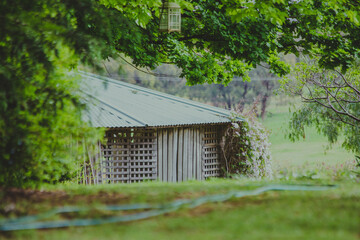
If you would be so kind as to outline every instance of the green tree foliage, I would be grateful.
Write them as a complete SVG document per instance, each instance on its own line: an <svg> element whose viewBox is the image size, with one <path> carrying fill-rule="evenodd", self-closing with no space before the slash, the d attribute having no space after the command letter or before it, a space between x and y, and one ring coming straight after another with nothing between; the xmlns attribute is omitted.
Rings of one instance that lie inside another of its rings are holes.
<svg viewBox="0 0 360 240"><path fill-rule="evenodd" d="M296 96L300 96L304 104L299 107L293 114L290 124L290 131L289 135L290 139L295 140L305 136L305 126L315 126L319 132L327 136L330 143L336 142L343 133L344 139L343 146L347 149L359 154L360 152L360 77L359 64L355 62L347 71L345 74L341 73L340 69L328 70L320 67L317 61L312 60L307 63L299 63L294 70L294 76L287 78L282 81L282 88L284 92Z"/></svg>
<svg viewBox="0 0 360 240"><path fill-rule="evenodd" d="M78 80L68 73L71 68L77 65L79 61L93 65L98 57L108 56L113 50L108 43L113 41L114 23L123 21L121 17L114 15L115 11L102 7L95 1L72 1L40 0L42 1L12 0L0 2L0 64L0 185L24 186L46 181L50 182L55 181L68 177L74 169L74 157L77 150L75 142L80 141L93 132L81 122L81 112L82 106L78 90Z"/></svg>
<svg viewBox="0 0 360 240"><path fill-rule="evenodd" d="M278 58L278 53L286 53L320 55L320 65L329 68L340 66L344 71L350 66L351 62L359 52L360 41L359 30L360 10L358 1L311 0L297 1L287 1L207 0L195 0L191 1L178 1L183 5L182 14L182 33L158 33L159 10L147 11L151 18L146 18L146 26L134 23L132 31L125 35L120 36L116 43L116 49L131 58L136 66L154 68L161 63L173 63L182 69L181 77L185 77L189 85L208 83L215 83L228 84L235 75L248 79L247 74L250 69L262 63L267 63L273 73L281 75L288 73L290 67ZM125 9L123 1L107 1L107 6Z"/></svg>
<svg viewBox="0 0 360 240"><path fill-rule="evenodd" d="M319 63L322 67L330 68L341 67L343 71L351 66L351 62L359 54L360 38L358 33L360 24L360 5L359 1L335 0L328 0L324 1L316 0L297 0L285 1L281 0L265 1L229 0L227 7L227 13L232 16L232 19L237 22L247 20L255 21L260 18L269 25L271 29L275 28L277 38L273 39L277 52L293 53L297 55L300 53L320 56Z"/></svg>
<svg viewBox="0 0 360 240"><path fill-rule="evenodd" d="M183 10L182 19L182 32L169 34L158 32L158 15L154 14L153 20L148 23L145 28L135 25L132 31L126 36L120 37L116 46L117 50L122 53L131 58L136 66L143 67L155 68L161 63L173 63L182 69L181 77L185 77L189 85L208 83L217 83L228 84L234 76L240 76L249 79L247 73L251 68L261 62L268 62L279 73L286 72L286 66L281 66L277 60L276 45L272 43L271 38L276 38L276 29L269 28L266 23L259 19L252 21L246 21L237 23L232 21L231 17L227 15L225 7L217 1L191 1L192 7ZM118 6L114 4L111 6Z"/></svg>

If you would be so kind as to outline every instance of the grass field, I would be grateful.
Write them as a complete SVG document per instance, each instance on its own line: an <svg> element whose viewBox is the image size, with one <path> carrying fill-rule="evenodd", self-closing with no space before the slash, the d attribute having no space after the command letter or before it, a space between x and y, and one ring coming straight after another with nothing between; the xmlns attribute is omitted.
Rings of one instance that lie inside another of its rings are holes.
<svg viewBox="0 0 360 240"><path fill-rule="evenodd" d="M311 192L301 191L273 191L252 197L237 198L221 203L207 203L193 209L184 208L158 217L126 223L115 223L86 227L74 227L46 230L28 230L0 233L0 239L108 239L167 239L208 239L302 239L338 239L351 240L360 239L360 175L359 170L354 168L353 156L341 149L338 145L324 154L325 139L311 129L307 130L306 140L292 143L284 138L284 127L289 116L286 106L275 106L270 107L271 115L263 122L272 132L271 137L274 169L276 173L273 179L254 180L242 178L238 179L219 179L202 182L167 183L153 182L125 185L82 186L68 183L52 186L45 186L40 190L18 191L14 189L0 192L0 219L43 212L63 205L89 206L93 208L104 205L136 203L165 203L180 199L192 199L207 195L226 193L232 191L247 190L270 184L337 184L338 188L322 191ZM94 218L113 216L112 212L94 210L77 214L66 214L53 219Z"/></svg>
<svg viewBox="0 0 360 240"><path fill-rule="evenodd" d="M344 182L334 189L317 192L298 191L294 192L268 192L261 195L230 200L224 203L208 203L191 210L183 209L165 215L145 220L126 223L117 223L86 227L72 227L63 229L41 230L27 230L4 233L0 233L0 238L5 239L149 239L293 239L360 239L360 190L358 183ZM252 189L262 185L279 182L240 180L214 180L205 182L190 182L178 184L148 183L93 187L63 186L56 186L57 192L39 192L18 198L16 204L26 212L33 212L44 211L53 207L63 205L77 205L98 206L102 204L113 204L139 202L161 203L181 198L194 198L205 195L223 193L236 190ZM89 212L80 214L80 217L100 217L109 213ZM297 181L285 182L280 180L280 183L305 183ZM307 181L306 183L319 183L315 181ZM43 193L47 198L42 197Z"/></svg>
<svg viewBox="0 0 360 240"><path fill-rule="evenodd" d="M306 133L305 138L293 143L286 138L286 134L288 126L288 121L291 115L289 111L290 106L285 104L281 104L279 99L275 99L269 108L269 114L263 123L267 129L271 130L270 141L272 145L271 149L273 162L273 168L277 171L287 169L294 171L301 169L302 170L315 170L325 166L332 167L339 166L350 163L354 161L354 155L341 148L341 143L337 143L330 148L325 137L318 134L315 128L311 128L305 129Z"/></svg>

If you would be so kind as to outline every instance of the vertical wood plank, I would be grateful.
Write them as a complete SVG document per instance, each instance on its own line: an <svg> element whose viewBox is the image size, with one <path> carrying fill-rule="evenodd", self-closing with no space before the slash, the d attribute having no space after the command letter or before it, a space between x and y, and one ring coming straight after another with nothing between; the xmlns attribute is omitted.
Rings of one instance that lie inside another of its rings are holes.
<svg viewBox="0 0 360 240"><path fill-rule="evenodd" d="M176 182L177 180L177 161L178 147L178 128L174 128L173 139L173 150L172 163L173 161L172 168L172 182Z"/></svg>
<svg viewBox="0 0 360 240"><path fill-rule="evenodd" d="M163 153L163 177L164 181L168 181L167 172L168 168L167 163L168 161L167 156L168 156L167 152L168 146L168 133L167 129L164 129L163 132L163 147L162 145Z"/></svg>
<svg viewBox="0 0 360 240"><path fill-rule="evenodd" d="M100 140L97 145L97 150L99 157L99 162L98 160L100 175L100 183L104 183L102 169L102 149L100 144Z"/></svg>
<svg viewBox="0 0 360 240"><path fill-rule="evenodd" d="M193 178L196 179L196 143L197 139L196 134L196 128L194 128L194 133L193 148Z"/></svg>
<svg viewBox="0 0 360 240"><path fill-rule="evenodd" d="M177 164L177 181L181 182L182 180L183 182L183 136L184 138L183 132L183 128L179 128L178 131L178 147Z"/></svg>
<svg viewBox="0 0 360 240"><path fill-rule="evenodd" d="M195 148L194 150L195 137L195 133L194 128L192 128L191 141L192 139L191 144L191 171L192 179L195 179L194 170L194 154Z"/></svg>
<svg viewBox="0 0 360 240"><path fill-rule="evenodd" d="M155 144L156 144L156 148L154 148L152 159L157 161L154 163L155 167L155 169L154 167L155 173L153 175L157 180L158 178L158 159L157 154L158 156L157 145L157 137L158 135L156 129L154 131L154 136L155 138L152 143Z"/></svg>
<svg viewBox="0 0 360 240"><path fill-rule="evenodd" d="M204 166L205 153L204 152L204 134L205 128L201 127L200 131L200 135L201 151L201 180L204 180L205 179Z"/></svg>
<svg viewBox="0 0 360 240"><path fill-rule="evenodd" d="M193 167L194 165L193 169L194 175L194 179L198 179L197 174L197 147L198 137L198 133L197 128L194 128L194 155L193 153L194 158Z"/></svg>
<svg viewBox="0 0 360 240"><path fill-rule="evenodd" d="M167 171L168 175L168 181L171 182L172 182L173 176L172 172L173 162L173 141L174 143L173 136L173 129L169 129L168 132L168 155L167 157L168 167Z"/></svg>
<svg viewBox="0 0 360 240"><path fill-rule="evenodd" d="M161 181L163 181L163 163L162 146L163 146L162 142L163 140L162 131L163 130L159 129L157 131L157 154L158 172L158 179Z"/></svg>
<svg viewBox="0 0 360 240"><path fill-rule="evenodd" d="M183 180L186 181L188 180L188 148L189 134L189 130L188 128L184 128L184 142L183 147L184 145L183 154Z"/></svg>
<svg viewBox="0 0 360 240"><path fill-rule="evenodd" d="M193 143L193 162L192 160L193 164L193 178L196 179L197 179L196 175L197 171L197 146L196 148L197 140L197 130L195 127L193 130L194 134Z"/></svg>
<svg viewBox="0 0 360 240"><path fill-rule="evenodd" d="M193 174L192 170L193 166L192 164L193 160L193 140L194 142L193 135L193 128L191 128L189 129L189 133L188 150L188 179L193 179Z"/></svg>
<svg viewBox="0 0 360 240"><path fill-rule="evenodd" d="M201 177L201 143L200 128L198 128L197 131L197 146L196 144L197 152L197 179L199 180L203 179Z"/></svg>

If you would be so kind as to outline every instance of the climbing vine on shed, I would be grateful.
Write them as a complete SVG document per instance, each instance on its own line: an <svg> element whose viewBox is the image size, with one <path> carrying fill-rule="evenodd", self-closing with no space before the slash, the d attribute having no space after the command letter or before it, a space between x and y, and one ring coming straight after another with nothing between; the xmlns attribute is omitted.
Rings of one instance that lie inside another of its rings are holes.
<svg viewBox="0 0 360 240"><path fill-rule="evenodd" d="M233 114L233 123L225 132L222 147L225 161L223 169L226 174L240 174L256 178L269 177L272 175L271 162L270 143L268 137L269 137L269 133L262 125L252 113L245 116L241 116L240 114ZM246 121L237 121L237 117L243 118Z"/></svg>

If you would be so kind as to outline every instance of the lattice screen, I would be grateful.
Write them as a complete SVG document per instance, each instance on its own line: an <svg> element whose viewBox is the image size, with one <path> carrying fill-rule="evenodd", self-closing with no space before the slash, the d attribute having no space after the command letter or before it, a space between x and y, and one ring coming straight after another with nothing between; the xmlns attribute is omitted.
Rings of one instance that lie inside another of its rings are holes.
<svg viewBox="0 0 360 240"><path fill-rule="evenodd" d="M208 127L204 129L203 146L203 171L205 179L209 177L215 177L220 176L220 167L221 169L220 162L220 145L219 147L220 139L220 129L217 125L212 127Z"/></svg>
<svg viewBox="0 0 360 240"><path fill-rule="evenodd" d="M115 130L109 130L106 132L107 142L106 146L103 146L102 151L102 180L106 183L116 183L120 182L124 183L137 182L145 180L155 180L157 176L156 138L154 129L119 129Z"/></svg>

